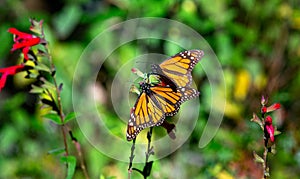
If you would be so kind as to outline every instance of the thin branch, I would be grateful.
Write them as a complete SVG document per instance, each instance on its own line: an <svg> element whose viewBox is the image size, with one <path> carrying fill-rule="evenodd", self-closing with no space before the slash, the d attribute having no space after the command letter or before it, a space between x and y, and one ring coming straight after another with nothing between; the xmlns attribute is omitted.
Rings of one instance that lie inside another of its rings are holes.
<svg viewBox="0 0 300 179"><path fill-rule="evenodd" d="M151 146L151 140L153 127L150 127L150 129L147 134L148 143L147 147L147 151L145 152L146 158L145 165L143 169L144 170L140 170L136 168L132 168L132 170L134 170L138 172L143 175L144 179L145 179L149 176L150 176L151 171L153 163L153 161L148 162L150 155L154 155L153 146Z"/></svg>
<svg viewBox="0 0 300 179"><path fill-rule="evenodd" d="M151 155L155 154L154 153L153 148L153 146L151 146L151 140L153 127L150 127L150 129L147 134L148 144L147 148L147 152L145 153L146 155L146 162L147 164L150 156Z"/></svg>
<svg viewBox="0 0 300 179"><path fill-rule="evenodd" d="M135 140L137 139L133 139L133 143L131 149L131 153L129 159L130 160L128 170L128 179L132 178L131 177L132 169L132 163L135 156L134 154L135 146Z"/></svg>
<svg viewBox="0 0 300 179"><path fill-rule="evenodd" d="M72 141L77 151L78 156L80 161L80 165L86 179L89 179L90 178L87 171L84 161L82 153L80 144L77 139L78 138L75 138L71 130L69 130L69 133Z"/></svg>
<svg viewBox="0 0 300 179"><path fill-rule="evenodd" d="M146 157L145 161L145 165L143 169L143 170L138 169L136 168L132 168L132 162L134 157L135 143L135 139L133 140L133 144L131 148L131 154L129 158L130 160L128 171L128 179L132 178L131 177L131 174L133 170L137 171L138 172L142 175L143 175L144 179L145 179L149 176L150 176L151 171L152 167L153 161L150 161L149 163L149 159L150 155L154 155L153 146L151 146L151 140L153 127L150 127L150 129L147 134L148 143L147 146L147 151L145 153Z"/></svg>
<svg viewBox="0 0 300 179"><path fill-rule="evenodd" d="M265 179L269 176L268 172L269 174L268 170L267 159L268 150L266 146L264 147L263 160L264 160L263 165L264 177Z"/></svg>
<svg viewBox="0 0 300 179"><path fill-rule="evenodd" d="M56 80L55 75L52 76L52 77L54 85L56 90L57 96L57 100L58 110L60 118L62 124L61 126L61 130L62 132L65 149L65 155L67 156L69 155L68 148L67 139L66 135L65 126L64 122L65 116L63 112L63 109L61 99L61 86L59 85L58 84ZM48 43L46 40L46 44L44 46L47 55L51 66L51 69L55 69L55 66L52 59L52 56L50 55L50 51L48 47ZM42 38L45 39L44 29L42 27Z"/></svg>

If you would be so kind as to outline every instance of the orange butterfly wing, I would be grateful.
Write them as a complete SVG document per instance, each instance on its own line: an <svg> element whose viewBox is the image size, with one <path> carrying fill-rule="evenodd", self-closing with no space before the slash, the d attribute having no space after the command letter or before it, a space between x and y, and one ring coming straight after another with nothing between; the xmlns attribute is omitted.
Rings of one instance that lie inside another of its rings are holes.
<svg viewBox="0 0 300 179"><path fill-rule="evenodd" d="M176 85L180 87L183 87L190 86L192 82L192 77L191 72L195 65L200 61L204 54L204 52L200 50L191 50L187 51L184 51L177 54L166 60L159 65L155 64L152 65L152 72L167 76L169 79L173 80Z"/></svg>
<svg viewBox="0 0 300 179"><path fill-rule="evenodd" d="M194 89L181 87L174 92L170 87L155 86L150 88L152 92L148 94L145 92L141 93L136 102L134 106L131 110L130 118L128 123L127 134L127 140L131 140L135 138L140 132L142 130L148 127L158 126L162 124L166 116L171 116L175 115L178 111L181 104L187 100L197 97L200 93Z"/></svg>

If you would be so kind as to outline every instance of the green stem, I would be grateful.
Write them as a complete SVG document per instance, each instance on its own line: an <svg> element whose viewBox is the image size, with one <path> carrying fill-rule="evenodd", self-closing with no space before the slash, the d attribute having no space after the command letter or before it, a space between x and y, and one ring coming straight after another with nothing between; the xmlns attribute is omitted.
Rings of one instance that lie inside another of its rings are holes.
<svg viewBox="0 0 300 179"><path fill-rule="evenodd" d="M73 134L71 130L69 130L69 132L72 142L73 140L73 144L74 144L77 151L78 157L79 157L80 165L86 179L89 179L89 177L84 161L82 153L80 144L77 139L73 136Z"/></svg>
<svg viewBox="0 0 300 179"><path fill-rule="evenodd" d="M55 76L54 74L53 77L53 82L56 89L57 99L58 110L60 118L62 124L61 126L61 130L63 137L64 144L65 148L65 155L68 156L69 154L68 148L67 139L65 128L65 126L64 122L65 116L63 112L63 109L61 99L61 91L60 87L57 83ZM52 70L55 69L55 66L53 62L52 57L50 54L50 51L48 47L48 43L47 41L44 47L45 47L46 53L48 57L51 67ZM45 36L43 28L42 31L42 35L41 35L44 40L45 38Z"/></svg>
<svg viewBox="0 0 300 179"><path fill-rule="evenodd" d="M151 140L153 127L150 127L150 129L148 133L147 134L148 143L146 155L146 163L148 163L149 158L152 153L153 155L153 151L151 145Z"/></svg>
<svg viewBox="0 0 300 179"><path fill-rule="evenodd" d="M61 121L62 125L61 126L61 130L63 135L63 139L65 148L66 156L70 155L69 154L68 149L67 138L66 134L64 120L65 122L65 116L63 110L61 98L61 91L60 87L57 83L55 76L53 76L53 82L55 86L57 95L57 100L59 112L59 114ZM52 69L54 69L54 65L52 59L52 57L49 52L48 48L46 48L50 63L51 63Z"/></svg>
<svg viewBox="0 0 300 179"><path fill-rule="evenodd" d="M65 124L65 115L63 111L63 107L61 97L61 90L62 86L60 85L58 85L55 75L55 65L54 65L50 51L48 47L48 43L46 40L46 43L44 47L50 63L52 76L54 85L56 90L57 98L57 103L58 111L62 125L61 126L61 131L63 136L63 140L65 148L65 155L68 156L69 154L67 139L67 135L66 133L67 127ZM84 161L82 153L80 144L77 140L73 135L71 130L69 128L69 133L74 144L80 161L81 167L86 179L89 179L89 177ZM45 36L44 31L42 28L42 33L41 35L44 40L45 38ZM53 98L52 94L51 97ZM52 99L53 101L55 100L53 99ZM68 163L67 166L68 168Z"/></svg>
<svg viewBox="0 0 300 179"><path fill-rule="evenodd" d="M137 139L133 139L133 143L131 149L131 153L129 158L130 160L128 170L128 179L132 178L131 177L132 169L132 164L134 157L135 144L135 140Z"/></svg>

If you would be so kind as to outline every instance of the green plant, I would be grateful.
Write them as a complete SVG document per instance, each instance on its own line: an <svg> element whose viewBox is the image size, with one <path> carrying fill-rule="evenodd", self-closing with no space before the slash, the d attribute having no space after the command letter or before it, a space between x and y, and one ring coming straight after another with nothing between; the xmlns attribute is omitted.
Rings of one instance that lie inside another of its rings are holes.
<svg viewBox="0 0 300 179"><path fill-rule="evenodd" d="M13 75L23 71L27 72L25 78L31 79L34 81L29 92L30 93L38 95L40 103L40 110L43 117L49 119L60 126L63 138L64 148L60 149L55 149L48 152L50 154L64 154L60 156L60 160L66 164L67 170L67 174L66 178L71 179L75 173L76 163L76 157L70 154L67 137L68 133L75 147L85 178L89 178L84 162L80 145L77 139L73 135L72 131L67 123L75 118L75 113L72 112L65 115L62 104L61 93L63 87L63 83L58 83L56 77L56 70L45 35L43 27L43 21L37 21L33 19L29 19L31 24L30 29L34 34L22 32L14 28L9 28L8 32L14 35L14 43L11 51L21 50L23 55L23 63L16 65L0 69L0 73L2 73L0 80L0 90L5 87L8 75Z"/></svg>
<svg viewBox="0 0 300 179"><path fill-rule="evenodd" d="M262 164L263 168L263 177L265 178L269 178L270 176L270 169L267 160L268 156L268 152L269 153L275 154L275 135L279 134L280 132L276 130L273 125L272 117L268 115L266 116L267 113L274 111L280 108L280 104L279 103L275 103L270 106L267 107L266 105L268 101L268 99L263 96L262 95L261 103L262 107L261 108L261 118L259 118L254 112L251 121L256 122L261 128L263 132L264 148L263 157L259 156L255 151L253 152L255 159L255 161Z"/></svg>

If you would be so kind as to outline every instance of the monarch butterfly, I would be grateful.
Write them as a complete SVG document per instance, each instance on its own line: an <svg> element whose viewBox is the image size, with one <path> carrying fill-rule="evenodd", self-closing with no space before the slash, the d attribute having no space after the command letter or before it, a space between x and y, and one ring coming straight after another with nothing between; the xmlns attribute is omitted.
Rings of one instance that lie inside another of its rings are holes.
<svg viewBox="0 0 300 179"><path fill-rule="evenodd" d="M163 74L169 78L173 81L174 81L177 86L185 87L186 86L190 86L192 82L192 77L191 72L195 65L200 61L204 54L204 52L200 50L191 50L187 51L184 51L177 54L166 60L159 65L155 64L151 66L153 73Z"/></svg>
<svg viewBox="0 0 300 179"><path fill-rule="evenodd" d="M195 98L199 95L198 91L190 87L192 80L191 71L203 55L203 52L199 50L193 50L181 52L163 62L161 65L153 65L152 68L153 72L145 75L143 81L139 83L141 92L135 90L139 95L137 100L134 106L131 110L127 130L127 140L129 141L136 138L140 131L148 127L159 126L163 124L166 116L174 116L178 111L182 103L188 100Z"/></svg>

